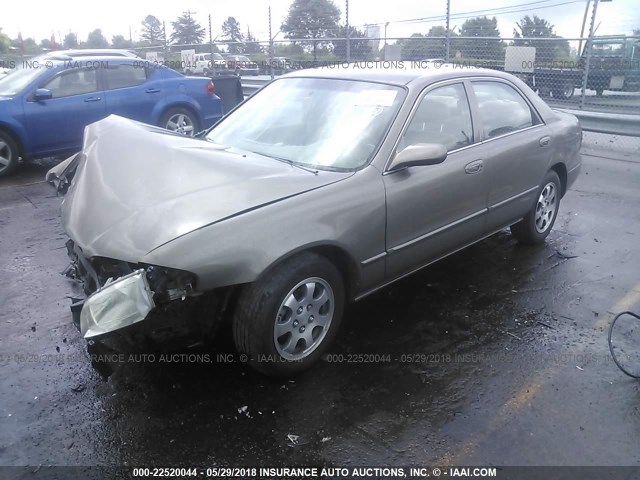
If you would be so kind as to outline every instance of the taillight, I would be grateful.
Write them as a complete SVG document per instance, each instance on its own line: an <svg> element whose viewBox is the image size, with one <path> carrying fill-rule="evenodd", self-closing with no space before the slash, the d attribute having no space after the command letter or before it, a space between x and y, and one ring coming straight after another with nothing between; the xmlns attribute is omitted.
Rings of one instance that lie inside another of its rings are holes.
<svg viewBox="0 0 640 480"><path fill-rule="evenodd" d="M214 95L215 93L215 86L212 80L207 83L206 90L209 95Z"/></svg>

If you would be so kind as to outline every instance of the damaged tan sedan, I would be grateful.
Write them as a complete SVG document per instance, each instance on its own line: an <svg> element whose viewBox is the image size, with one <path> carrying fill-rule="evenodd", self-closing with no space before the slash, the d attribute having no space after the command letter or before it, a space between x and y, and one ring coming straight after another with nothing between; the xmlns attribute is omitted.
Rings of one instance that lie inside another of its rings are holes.
<svg viewBox="0 0 640 480"><path fill-rule="evenodd" d="M235 343L256 369L271 375L290 375L306 369L324 353L339 329L346 302L358 299L508 226L522 243L542 242L553 227L561 198L579 174L581 130L576 117L549 109L524 83L507 74L479 69L458 69L446 66L434 70L324 69L295 72L272 82L208 130L190 138L114 116L86 127L83 150L48 173L48 178L63 193L62 220L69 239L67 246L72 262L66 273L83 281L87 299L78 299L72 307L83 337L97 341L117 333L135 341L146 339L208 338L227 314L232 320Z"/></svg>

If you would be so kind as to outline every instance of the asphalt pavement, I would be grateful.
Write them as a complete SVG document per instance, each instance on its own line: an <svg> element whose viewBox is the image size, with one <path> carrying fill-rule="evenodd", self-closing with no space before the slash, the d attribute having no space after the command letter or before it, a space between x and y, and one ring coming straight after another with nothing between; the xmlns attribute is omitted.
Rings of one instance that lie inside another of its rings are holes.
<svg viewBox="0 0 640 480"><path fill-rule="evenodd" d="M637 151L611 156L614 144L585 156L582 175L562 201L558 220L545 246L521 247L505 230L349 307L338 339L328 356L311 371L291 381L272 381L246 368L234 352L228 331L224 329L213 347L126 357L99 371L92 367L84 341L71 323L68 296L74 293L74 284L59 273L68 265L59 215L60 198L41 180L51 161L23 167L16 175L0 182L0 465L348 465L640 465L640 383L623 375L609 359L605 333L614 312L640 309L640 188L640 156ZM24 478L48 478L37 473Z"/></svg>

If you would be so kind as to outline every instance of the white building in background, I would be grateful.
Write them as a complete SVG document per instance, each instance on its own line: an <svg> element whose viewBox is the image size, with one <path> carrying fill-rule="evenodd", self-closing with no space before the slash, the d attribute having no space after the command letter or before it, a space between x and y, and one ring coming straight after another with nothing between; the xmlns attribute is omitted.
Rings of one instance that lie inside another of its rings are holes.
<svg viewBox="0 0 640 480"><path fill-rule="evenodd" d="M382 42L381 37L381 33L382 29L380 25L366 25L366 36L371 39L371 47L372 51L377 52L381 47Z"/></svg>

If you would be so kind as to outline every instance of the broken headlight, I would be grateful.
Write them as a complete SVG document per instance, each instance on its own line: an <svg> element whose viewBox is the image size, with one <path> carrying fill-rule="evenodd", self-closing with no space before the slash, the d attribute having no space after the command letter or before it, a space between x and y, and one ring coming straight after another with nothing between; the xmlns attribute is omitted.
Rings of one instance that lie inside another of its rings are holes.
<svg viewBox="0 0 640 480"><path fill-rule="evenodd" d="M81 334L86 338L93 337L114 331L144 320L154 307L153 294L149 286L144 269L139 269L114 281L108 282L97 291L86 299L80 315Z"/></svg>

